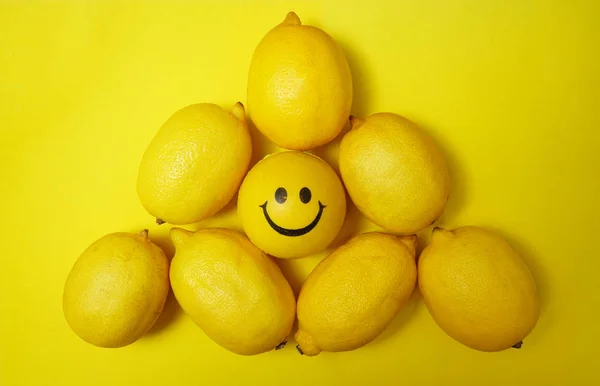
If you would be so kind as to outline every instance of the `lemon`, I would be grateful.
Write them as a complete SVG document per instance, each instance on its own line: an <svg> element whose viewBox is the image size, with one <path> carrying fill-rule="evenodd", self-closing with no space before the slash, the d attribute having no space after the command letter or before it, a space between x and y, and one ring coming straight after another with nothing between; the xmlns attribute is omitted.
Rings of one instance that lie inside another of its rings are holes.
<svg viewBox="0 0 600 386"><path fill-rule="evenodd" d="M234 196L248 168L251 157L252 148L250 136L246 125L244 107L238 102L229 113L215 104L197 104L186 107L178 111L163 125L146 150L140 165L137 183L137 189L140 200L148 212L157 218L157 223L168 222L174 224L189 224L211 216L224 207Z"/></svg>
<svg viewBox="0 0 600 386"><path fill-rule="evenodd" d="M373 222L390 231L401 233L414 233L430 225L442 214L449 195L450 187L449 172L444 158L432 139L412 122L401 116L391 113L379 113L370 116L364 120L355 118L351 119L352 130L345 135L340 146L339 161L341 175L348 192L358 209Z"/></svg>
<svg viewBox="0 0 600 386"><path fill-rule="evenodd" d="M535 327L539 314L539 301L533 276L521 258L503 238L496 234L478 227L464 227L451 231L435 227L430 245L426 247L419 259L418 268L419 286L425 302L435 321L451 337L469 347L483 351L499 351L513 346L519 348L523 340Z"/></svg>
<svg viewBox="0 0 600 386"><path fill-rule="evenodd" d="M267 33L256 48L250 64L247 93L247 100L250 117L260 131L276 144L287 149L304 150L320 146L330 141L337 136L347 122L352 102L352 80L349 67L341 47L326 32L312 26L302 25L297 15L291 11L282 23Z"/></svg>
<svg viewBox="0 0 600 386"><path fill-rule="evenodd" d="M162 250L152 243L148 237L148 231L144 230L138 235L127 233L115 233L107 235L98 240L85 250L73 267L65 283L63 299L63 309L66 320L74 332L82 339L94 345L102 347L121 347L133 343L149 330L161 313L169 290L168 270L169 262Z"/></svg>
<svg viewBox="0 0 600 386"><path fill-rule="evenodd" d="M279 347L290 333L295 319L295 298L290 286L274 261L251 243L245 235L231 230L221 229L205 229L194 233L181 229L173 228L170 235L177 249L170 270L171 285L176 298L183 309L192 319L210 338L223 347L237 354L250 355L262 353Z"/></svg>
<svg viewBox="0 0 600 386"><path fill-rule="evenodd" d="M321 251L333 241L343 225L346 211L346 199L343 185L335 172L325 161L311 154L295 151L286 151L267 156L253 167L244 180L240 189L238 199L238 213L244 230L252 242L264 251L274 256L282 258L297 258Z"/></svg>
<svg viewBox="0 0 600 386"><path fill-rule="evenodd" d="M302 286L297 305L298 331L295 336L299 352L312 357L322 351L347 351L361 347L375 338L383 331L409 299L415 286L417 271L415 260L416 235L398 236L375 232L358 235L327 256L313 271Z"/></svg>

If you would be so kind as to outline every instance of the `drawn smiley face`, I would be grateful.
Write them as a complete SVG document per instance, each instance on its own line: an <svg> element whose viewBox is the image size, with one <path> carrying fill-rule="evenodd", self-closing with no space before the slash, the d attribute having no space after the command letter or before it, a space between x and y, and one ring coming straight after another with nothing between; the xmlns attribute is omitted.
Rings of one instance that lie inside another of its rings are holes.
<svg viewBox="0 0 600 386"><path fill-rule="evenodd" d="M295 237L304 235L314 229L320 221L323 211L327 207L320 202L322 201L318 201L319 209L317 214L311 223L302 228L292 229L282 227L276 224L271 218L268 213L267 207L268 201L265 201L265 203L259 206L263 209L264 216L270 226L278 233L285 236ZM285 204L288 198L288 194L286 189L280 186L275 192L275 201L279 204ZM299 193L299 198L302 203L306 204L310 202L312 197L311 190L307 187L303 187Z"/></svg>
<svg viewBox="0 0 600 386"><path fill-rule="evenodd" d="M339 178L327 163L313 155L295 151L287 151L266 157L251 169L242 184L238 198L238 213L244 230L253 243L267 253L280 258L296 258L320 251L328 246L338 233L344 221L346 206L344 188Z"/></svg>

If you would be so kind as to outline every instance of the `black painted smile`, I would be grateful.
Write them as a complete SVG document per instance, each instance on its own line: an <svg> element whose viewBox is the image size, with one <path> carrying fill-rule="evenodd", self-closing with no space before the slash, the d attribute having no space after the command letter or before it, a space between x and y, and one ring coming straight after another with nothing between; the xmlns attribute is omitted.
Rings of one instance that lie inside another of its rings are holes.
<svg viewBox="0 0 600 386"><path fill-rule="evenodd" d="M265 203L258 206L263 209L263 213L267 221L271 228L280 234L286 236L294 237L301 236L306 234L316 227L319 222L323 212L323 209L327 207L319 201L319 211L316 217L310 224L305 227L298 229L292 229L284 228L276 224L270 217L267 211L267 200Z"/></svg>

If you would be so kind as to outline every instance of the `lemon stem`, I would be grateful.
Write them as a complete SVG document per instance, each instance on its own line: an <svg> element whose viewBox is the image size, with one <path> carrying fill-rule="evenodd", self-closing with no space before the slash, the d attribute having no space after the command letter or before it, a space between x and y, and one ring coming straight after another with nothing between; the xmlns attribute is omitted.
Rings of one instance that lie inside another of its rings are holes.
<svg viewBox="0 0 600 386"><path fill-rule="evenodd" d="M364 119L362 119L352 115L350 115L349 118L350 125L351 129L353 129L358 125L364 122Z"/></svg>
<svg viewBox="0 0 600 386"><path fill-rule="evenodd" d="M279 350L284 348L286 345L287 341L285 340L283 341L275 347L275 350Z"/></svg>
<svg viewBox="0 0 600 386"><path fill-rule="evenodd" d="M522 347L523 341L519 341L519 342L512 346L512 347L516 349L520 349Z"/></svg>
<svg viewBox="0 0 600 386"><path fill-rule="evenodd" d="M156 223L157 225L161 225L165 223L165 221L159 218L156 218Z"/></svg>
<svg viewBox="0 0 600 386"><path fill-rule="evenodd" d="M301 25L301 22L299 18L296 13L292 12L289 12L284 20L283 24L292 25Z"/></svg>
<svg viewBox="0 0 600 386"><path fill-rule="evenodd" d="M148 239L149 231L148 229L142 229L144 230L140 231L139 236L144 239L146 240Z"/></svg>

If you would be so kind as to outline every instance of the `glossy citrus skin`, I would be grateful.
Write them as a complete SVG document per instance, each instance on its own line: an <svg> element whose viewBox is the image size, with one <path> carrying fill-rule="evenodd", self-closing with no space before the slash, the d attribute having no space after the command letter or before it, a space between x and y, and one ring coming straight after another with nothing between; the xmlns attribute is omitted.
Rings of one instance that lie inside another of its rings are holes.
<svg viewBox="0 0 600 386"><path fill-rule="evenodd" d="M211 216L224 207L235 194L248 168L252 151L251 139L246 125L244 109L241 103L237 103L230 112L214 104L197 104L186 107L176 112L161 128L146 150L140 165L137 183L137 189L140 200L149 213L156 217L158 222L167 222L173 224L189 224Z"/></svg>
<svg viewBox="0 0 600 386"><path fill-rule="evenodd" d="M503 238L493 232L477 227L463 227L452 231L436 228L433 233L431 242L420 255L418 267L419 286L425 302L435 321L446 333L456 340L472 348L483 351L499 351L509 348L523 340L534 328L538 320L540 307L535 281L530 271L521 258Z"/></svg>
<svg viewBox="0 0 600 386"><path fill-rule="evenodd" d="M340 146L339 161L342 178L352 200L363 214L380 226L388 230L399 233L414 233L430 225L442 214L450 193L450 180L448 167L440 151L430 137L415 124L404 117L391 113L378 113L364 119L351 119L352 130L345 135Z"/></svg>
<svg viewBox="0 0 600 386"><path fill-rule="evenodd" d="M285 340L290 333L295 319L295 299L291 288L273 259L266 255L252 244L244 234L230 230L214 228L201 230L194 233L178 228L173 228L170 235L177 249L170 268L170 280L175 297L183 309L204 332L218 344L235 353L243 355L253 355L272 350Z"/></svg>
<svg viewBox="0 0 600 386"><path fill-rule="evenodd" d="M337 136L347 122L352 102L352 79L349 67L341 47L323 30L310 26L302 25L297 15L291 11L282 23L269 31L256 48L249 68L247 98L250 117L260 131L276 144L287 149L304 150L323 145Z"/></svg>
<svg viewBox="0 0 600 386"><path fill-rule="evenodd" d="M321 262L308 277L303 285L298 299L297 312L299 328L295 337L301 351L306 355L313 356L322 351L347 351L361 347L376 338L386 327L408 301L415 286L417 275L415 256L416 235L398 236L376 232L360 234L334 251Z"/></svg>
<svg viewBox="0 0 600 386"><path fill-rule="evenodd" d="M139 235L127 233L115 233L107 235L93 243L79 258L73 267L65 283L63 299L63 309L66 320L74 332L81 338L91 344L102 347L121 347L133 343L149 330L161 313L169 290L168 270L169 262L162 250L149 240L147 231L143 231Z"/></svg>
<svg viewBox="0 0 600 386"><path fill-rule="evenodd" d="M245 232L255 245L271 255L282 258L297 258L321 251L329 245L337 235L344 221L346 210L346 200L343 186L338 176L326 162L311 154L294 151L275 153L263 159L249 171L240 188L238 199L238 213ZM288 235L279 233L274 227L284 228L288 230L304 230L302 234ZM301 194L310 190L310 196ZM278 196L278 191L283 192L285 196Z"/></svg>

